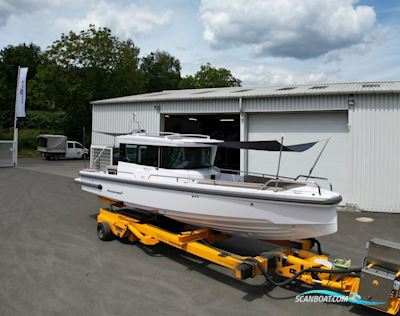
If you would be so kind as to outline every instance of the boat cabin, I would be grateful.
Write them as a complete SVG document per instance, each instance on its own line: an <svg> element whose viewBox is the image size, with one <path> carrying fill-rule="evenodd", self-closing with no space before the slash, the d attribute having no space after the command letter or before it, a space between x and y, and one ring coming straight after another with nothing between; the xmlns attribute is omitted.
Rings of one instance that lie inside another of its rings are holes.
<svg viewBox="0 0 400 316"><path fill-rule="evenodd" d="M185 135L167 134L169 135L154 136L142 135L138 136L134 135L127 135L116 138L119 145L119 156L118 161L130 163L145 166L167 169L200 169L213 167L216 155L217 147L213 144L220 141L210 139L203 135Z"/></svg>

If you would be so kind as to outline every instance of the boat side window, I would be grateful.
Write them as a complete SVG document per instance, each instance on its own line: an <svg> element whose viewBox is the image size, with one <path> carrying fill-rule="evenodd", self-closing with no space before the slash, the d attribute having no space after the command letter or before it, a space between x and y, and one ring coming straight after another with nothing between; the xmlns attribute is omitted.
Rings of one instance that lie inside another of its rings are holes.
<svg viewBox="0 0 400 316"><path fill-rule="evenodd" d="M161 168L172 169L190 169L207 168L213 166L215 158L216 152L216 146L210 147L162 147L161 154Z"/></svg>
<svg viewBox="0 0 400 316"><path fill-rule="evenodd" d="M138 157L137 150L138 146L136 145L130 144L126 144L125 147L125 155L126 161L133 163L137 163Z"/></svg>
<svg viewBox="0 0 400 316"><path fill-rule="evenodd" d="M137 145L129 144L120 144L119 149L119 159L117 160L121 161L133 163L137 163Z"/></svg>
<svg viewBox="0 0 400 316"><path fill-rule="evenodd" d="M158 148L157 146L139 145L138 148L138 164L143 165L157 167L158 161Z"/></svg>
<svg viewBox="0 0 400 316"><path fill-rule="evenodd" d="M133 163L141 165L152 166L157 167L158 161L158 147L156 146L141 145L129 144L120 144L119 155L119 160L121 161Z"/></svg>

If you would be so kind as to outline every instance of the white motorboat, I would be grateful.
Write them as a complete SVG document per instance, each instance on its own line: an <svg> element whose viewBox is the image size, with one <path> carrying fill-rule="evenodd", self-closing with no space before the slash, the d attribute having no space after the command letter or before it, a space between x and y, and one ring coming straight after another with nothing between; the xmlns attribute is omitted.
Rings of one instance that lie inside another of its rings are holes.
<svg viewBox="0 0 400 316"><path fill-rule="evenodd" d="M272 150L280 152L280 158L283 151L303 151L316 143L311 143L284 147L281 142L274 141L258 142L224 142L202 135L163 133L152 135L140 132L116 137L116 144L119 148L119 164L104 171L86 169L79 172L80 177L74 180L80 183L83 190L108 199L121 202L130 207L134 207L150 212L156 212L177 221L230 234L265 240L289 240L309 238L330 234L337 231L337 219L336 206L341 200L341 196L337 193L322 188L315 182L310 180L317 177L305 176L305 181L300 181L302 176L295 178L282 177L278 174L273 176L259 174L227 173L213 165L218 147L232 147L245 149Z"/></svg>

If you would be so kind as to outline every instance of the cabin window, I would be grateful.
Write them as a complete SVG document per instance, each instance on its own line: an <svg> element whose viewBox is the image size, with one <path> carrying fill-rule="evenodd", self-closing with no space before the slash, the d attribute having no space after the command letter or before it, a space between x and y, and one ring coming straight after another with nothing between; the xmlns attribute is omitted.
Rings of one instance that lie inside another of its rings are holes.
<svg viewBox="0 0 400 316"><path fill-rule="evenodd" d="M68 148L74 148L74 147L73 143L68 143Z"/></svg>
<svg viewBox="0 0 400 316"><path fill-rule="evenodd" d="M139 145L129 144L120 144L119 156L119 160L121 161L133 163L142 165L151 166L157 167L158 161L158 147L156 146Z"/></svg>
<svg viewBox="0 0 400 316"><path fill-rule="evenodd" d="M127 162L136 163L137 163L137 145L127 144L125 146L125 157Z"/></svg>
<svg viewBox="0 0 400 316"><path fill-rule="evenodd" d="M158 163L158 147L156 146L139 145L138 148L138 164L142 165L151 166L157 167Z"/></svg>
<svg viewBox="0 0 400 316"><path fill-rule="evenodd" d="M161 154L161 168L172 169L192 169L207 168L213 166L215 158L216 152L217 147L162 147Z"/></svg>
<svg viewBox="0 0 400 316"><path fill-rule="evenodd" d="M141 165L157 167L158 165L158 154L161 153L160 162L160 168L171 169L194 169L213 167L217 149L215 146L207 147L172 147L162 146L161 148L157 146L126 144L120 144L119 160L122 161L133 163Z"/></svg>

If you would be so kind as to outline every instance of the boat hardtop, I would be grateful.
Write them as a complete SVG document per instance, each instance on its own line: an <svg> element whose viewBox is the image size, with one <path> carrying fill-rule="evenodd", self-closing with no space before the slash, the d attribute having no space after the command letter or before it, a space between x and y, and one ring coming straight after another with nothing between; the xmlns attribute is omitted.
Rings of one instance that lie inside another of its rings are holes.
<svg viewBox="0 0 400 316"><path fill-rule="evenodd" d="M134 133L136 134L122 135L116 137L116 141L117 145L122 143L126 144L151 145L160 146L183 147L206 147L220 143L224 143L222 140L212 139L208 135L196 134L189 134L167 133L155 133L151 134L147 133Z"/></svg>

